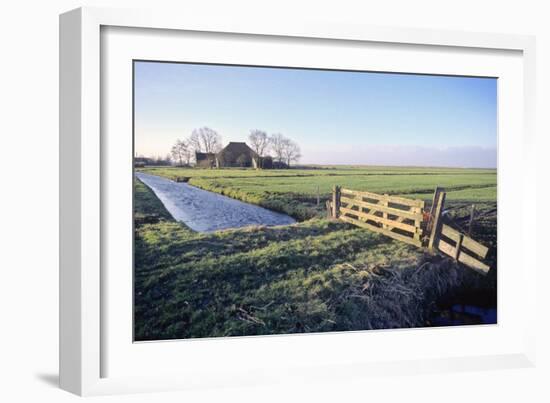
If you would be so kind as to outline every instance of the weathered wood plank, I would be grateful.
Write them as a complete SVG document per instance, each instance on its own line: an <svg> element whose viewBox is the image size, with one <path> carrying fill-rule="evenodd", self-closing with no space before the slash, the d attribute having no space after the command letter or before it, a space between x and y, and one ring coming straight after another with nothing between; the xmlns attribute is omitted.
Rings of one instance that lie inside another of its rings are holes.
<svg viewBox="0 0 550 403"><path fill-rule="evenodd" d="M341 199L341 192L340 194L341 189L340 187L335 185L333 188L333 198L332 205L333 209L332 214L333 212L333 218L338 218Z"/></svg>
<svg viewBox="0 0 550 403"><path fill-rule="evenodd" d="M467 254L463 252L458 255L458 261L473 269L477 270L484 274L486 274L490 269L490 267L484 263ZM444 241L440 239L438 242L438 249L449 256L454 258L455 247Z"/></svg>
<svg viewBox="0 0 550 403"><path fill-rule="evenodd" d="M340 202L348 204L348 207L353 206L353 205L365 208L379 211L386 212L393 215L406 218L413 220L422 220L422 214L414 213L409 211L397 209L392 207L388 207L377 204L372 203L349 198L342 196Z"/></svg>
<svg viewBox="0 0 550 403"><path fill-rule="evenodd" d="M443 190L443 188L437 187L436 186L432 200L432 203L430 209L430 216L432 217L434 216L436 204L439 199L439 195Z"/></svg>
<svg viewBox="0 0 550 403"><path fill-rule="evenodd" d="M439 193L444 190L440 187L436 187L434 193L428 217L428 222L427 220L426 227L427 231L431 233L433 225L433 221L435 212L436 204L439 199Z"/></svg>
<svg viewBox="0 0 550 403"><path fill-rule="evenodd" d="M446 192L440 192L436 201L436 206L434 211L433 218L432 226L429 240L428 247L431 250L433 250L439 237L440 228L441 222L441 215L443 208L445 200Z"/></svg>
<svg viewBox="0 0 550 403"><path fill-rule="evenodd" d="M406 219L403 217L398 217L394 220L393 221L401 223ZM388 228L386 229L392 230L393 228L392 226L388 226ZM420 228L420 224L416 225L416 221L415 222L415 226L418 226L416 227Z"/></svg>
<svg viewBox="0 0 550 403"><path fill-rule="evenodd" d="M397 196L389 195L387 197L388 202L406 206L421 208L423 208L425 203L423 200L417 199L410 199Z"/></svg>
<svg viewBox="0 0 550 403"><path fill-rule="evenodd" d="M381 228L362 221L345 216L340 216L341 220L360 227L368 229L375 232L382 233L382 234L401 241L421 248L421 243L419 240L401 235L386 229Z"/></svg>
<svg viewBox="0 0 550 403"><path fill-rule="evenodd" d="M366 191L360 191L348 189L343 188L341 193L360 198L367 198L375 200L383 200L384 196L382 195Z"/></svg>
<svg viewBox="0 0 550 403"><path fill-rule="evenodd" d="M381 204L386 207L389 207L388 202L387 200L382 200L384 201L380 201L380 205ZM381 213L383 214L382 217L386 220L388 220L388 213L386 212ZM386 229L390 229L386 223L383 223L383 227ZM386 194L383 196L387 197L388 195Z"/></svg>
<svg viewBox="0 0 550 403"><path fill-rule="evenodd" d="M478 255L482 258L485 258L488 252L488 247L483 245L469 237L464 236L462 242L462 246L467 249ZM441 234L447 237L456 242L458 242L461 233L453 228L443 223L441 230Z"/></svg>
<svg viewBox="0 0 550 403"><path fill-rule="evenodd" d="M387 195L383 195L370 192L366 191L360 191L342 188L341 191L342 193L351 194L356 196L363 197L376 200L384 200L389 202L406 206L423 208L425 204L424 200L414 199L410 199L397 196Z"/></svg>
<svg viewBox="0 0 550 403"><path fill-rule="evenodd" d="M340 207L340 211L345 214L350 214L366 220L371 220L379 223L385 226L384 228L388 229L386 226L397 228L410 232L413 234L422 232L420 228L413 225L407 224L393 220L377 216L364 212L344 207Z"/></svg>

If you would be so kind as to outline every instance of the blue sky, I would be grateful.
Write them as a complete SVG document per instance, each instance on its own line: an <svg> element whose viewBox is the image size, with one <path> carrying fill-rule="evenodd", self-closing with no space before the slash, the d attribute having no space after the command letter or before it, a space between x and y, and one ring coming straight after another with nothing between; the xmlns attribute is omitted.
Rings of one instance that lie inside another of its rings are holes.
<svg viewBox="0 0 550 403"><path fill-rule="evenodd" d="M324 164L353 164L496 167L497 125L497 79L479 78L294 69L145 62L135 62L135 152L147 156L166 155L176 139L188 136L194 128L208 126L220 133L225 144L231 141L246 141L251 129L260 129L271 133L281 133L297 142L302 151L301 163Z"/></svg>

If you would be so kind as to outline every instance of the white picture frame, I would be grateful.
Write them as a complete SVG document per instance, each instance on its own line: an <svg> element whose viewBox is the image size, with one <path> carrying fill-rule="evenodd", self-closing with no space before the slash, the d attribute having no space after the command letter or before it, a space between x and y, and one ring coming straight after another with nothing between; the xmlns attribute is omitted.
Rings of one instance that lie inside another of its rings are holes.
<svg viewBox="0 0 550 403"><path fill-rule="evenodd" d="M528 155L534 141L533 124L535 79L534 70L534 39L529 36L374 27L310 22L297 25L282 25L269 21L205 20L141 10L119 10L96 8L80 8L60 16L60 383L62 388L80 395L127 393L232 385L245 385L313 379L338 379L384 373L393 375L428 372L532 366L534 362L534 320L524 314L525 320L504 322L493 328L414 330L336 334L236 338L230 341L216 340L141 344L137 352L128 336L121 337L129 349L123 355L124 346L112 342L119 332L112 329L113 306L108 297L116 282L104 271L108 264L103 228L107 226L104 208L111 203L106 178L112 168L106 147L118 147L101 135L110 130L103 96L110 93L109 82L102 81L104 49L102 32L112 26L122 30L143 29L159 32L193 32L194 37L216 32L219 36L242 35L260 41L329 41L334 49L347 44L372 44L408 46L441 51L464 51L480 55L503 52L515 53L509 69L501 67L509 85L499 96L511 97L517 93L520 99L504 101L501 106L511 116L499 130L507 139L499 144L499 185L509 183L527 189L534 189L534 161L525 160L517 173L502 177L500 170L516 149ZM367 340L382 343L424 343L448 337L450 341L456 332L461 332L459 337L472 343L479 339L480 349L464 348L445 354L442 350L430 356L421 352L414 356L402 356L398 348L392 356L373 358L358 356L339 361L338 354L315 355L319 348L324 347L332 353L342 342L352 345ZM521 277L515 284L521 288L522 297L513 314L534 312L536 267L535 252L526 253L527 234L536 232L534 220L519 220L516 249L499 248L499 263L504 255L521 264ZM167 370L154 375L142 368L133 373L128 366L137 366L130 354L144 354L137 362L147 368L151 356L160 357ZM532 192L522 192L519 217L534 213L528 208L535 196ZM484 355L482 339L489 343L492 337L499 337L498 347ZM302 353L285 362L277 359L283 349ZM122 362L116 371L110 370L106 364L112 357ZM430 73L449 74L453 72L425 66L422 70ZM186 348L188 360L169 360L168 356L182 354ZM504 291L504 298L512 298L501 286L499 276L499 294ZM506 206L501 211L499 194L499 228ZM265 364L260 368L255 360L263 355ZM204 353L206 365L200 365L199 351ZM214 367L215 355L225 360ZM432 54L419 64L435 60ZM166 41L164 48L168 49L173 37ZM249 351L249 358L242 357L242 351ZM469 71L467 66L461 66L463 73ZM114 281L107 288L105 280ZM404 67L412 71L421 67ZM503 306L499 299L499 313ZM492 63L499 64L498 57Z"/></svg>

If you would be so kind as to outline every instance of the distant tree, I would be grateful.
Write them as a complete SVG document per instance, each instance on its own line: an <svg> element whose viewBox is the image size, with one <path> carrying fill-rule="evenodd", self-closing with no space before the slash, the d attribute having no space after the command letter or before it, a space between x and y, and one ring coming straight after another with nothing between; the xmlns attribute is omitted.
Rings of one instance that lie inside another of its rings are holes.
<svg viewBox="0 0 550 403"><path fill-rule="evenodd" d="M191 135L186 140L190 147L196 152L204 152L202 148L202 144L199 135L196 131L193 131Z"/></svg>
<svg viewBox="0 0 550 403"><path fill-rule="evenodd" d="M297 162L301 157L301 153L299 145L295 142L287 138L283 141L283 154L287 164L290 168L291 162Z"/></svg>
<svg viewBox="0 0 550 403"><path fill-rule="evenodd" d="M286 137L279 133L275 133L270 137L269 146L273 153L275 157L276 161L280 162L280 163L284 161L285 157L285 149L286 145L285 144L287 140Z"/></svg>
<svg viewBox="0 0 550 403"><path fill-rule="evenodd" d="M189 137L187 141L188 145L196 152L212 153L216 153L221 150L222 146L222 139L220 135L214 130L207 127L203 127L198 129L194 129L192 133Z"/></svg>
<svg viewBox="0 0 550 403"><path fill-rule="evenodd" d="M177 140L173 146L171 150L171 154L173 159L177 165L183 166L185 164L189 164L191 156L191 150L189 146L188 142L181 140Z"/></svg>
<svg viewBox="0 0 550 403"><path fill-rule="evenodd" d="M257 166L262 167L261 165L262 158L269 147L270 139L267 133L263 131L255 129L250 131L249 140L251 147L259 157L257 162Z"/></svg>

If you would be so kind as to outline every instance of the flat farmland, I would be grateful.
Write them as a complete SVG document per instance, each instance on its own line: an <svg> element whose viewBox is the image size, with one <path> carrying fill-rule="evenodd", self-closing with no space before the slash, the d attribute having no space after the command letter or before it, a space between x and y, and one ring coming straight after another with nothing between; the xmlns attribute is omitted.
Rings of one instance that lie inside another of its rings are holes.
<svg viewBox="0 0 550 403"><path fill-rule="evenodd" d="M430 201L436 186L445 187L448 204L480 203L484 205L496 203L497 193L497 175L495 169L478 169L403 167L327 166L321 167L307 167L302 169L268 170L236 169L208 169L149 167L139 170L172 179L185 178L191 185L288 214L300 220L311 218L322 213L325 200L329 198L334 184L351 189L398 195ZM322 202L317 207L317 194Z"/></svg>
<svg viewBox="0 0 550 403"><path fill-rule="evenodd" d="M459 224L467 223L471 204L475 204L478 214L472 236L492 249L492 259L496 259L496 170L473 169L357 167L325 167L279 170L168 168L148 167L137 170L172 179L187 180L191 185L292 215L300 221L295 224L271 227L257 226L204 233L194 232L183 223L175 221L152 191L139 180L135 180L135 305L136 340L145 340L313 332L432 326L438 314L438 303L442 298L455 297L465 290L488 296L495 288L490 279L415 247L346 223L326 219L324 205L334 185L424 199L430 204L434 188L441 185L447 190L449 215ZM317 193L321 201L317 207Z"/></svg>

